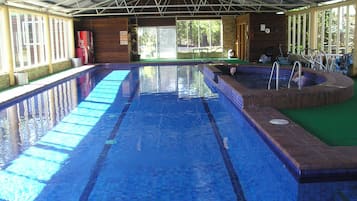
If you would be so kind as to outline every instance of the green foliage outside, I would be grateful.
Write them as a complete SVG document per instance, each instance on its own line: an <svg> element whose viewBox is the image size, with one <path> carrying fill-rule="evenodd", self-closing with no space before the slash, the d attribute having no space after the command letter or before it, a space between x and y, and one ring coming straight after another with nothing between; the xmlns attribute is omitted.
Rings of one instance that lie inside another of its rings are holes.
<svg viewBox="0 0 357 201"><path fill-rule="evenodd" d="M177 42L178 52L191 52L193 48L207 48L209 52L222 51L222 20L177 20L176 24L176 28Z"/></svg>

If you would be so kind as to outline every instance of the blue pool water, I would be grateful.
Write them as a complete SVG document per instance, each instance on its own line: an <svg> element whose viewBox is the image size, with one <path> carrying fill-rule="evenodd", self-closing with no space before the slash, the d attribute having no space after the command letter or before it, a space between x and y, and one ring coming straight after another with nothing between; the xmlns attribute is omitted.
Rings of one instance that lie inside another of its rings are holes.
<svg viewBox="0 0 357 201"><path fill-rule="evenodd" d="M67 84L48 92L43 92L27 104L4 109L2 121L6 122L10 119L12 110L20 110L12 115L21 114L19 118L31 125L23 128L18 137L13 137L11 126L4 129L0 143L0 156L2 163L0 173L0 200L73 201L77 200L140 201L224 201L240 200L255 201L332 201L357 200L357 182L298 183L260 137L256 130L234 106L218 92L213 92L207 87L197 66L147 66L128 70L103 71L90 73L104 78L91 86L80 86L78 90L71 91ZM64 97L47 102L58 107L56 112L44 109L40 112L35 103L44 105L44 99L54 93ZM74 95L84 100L74 107L73 97L64 98L70 94ZM28 146L16 147L19 142ZM82 76L76 83L84 81Z"/></svg>

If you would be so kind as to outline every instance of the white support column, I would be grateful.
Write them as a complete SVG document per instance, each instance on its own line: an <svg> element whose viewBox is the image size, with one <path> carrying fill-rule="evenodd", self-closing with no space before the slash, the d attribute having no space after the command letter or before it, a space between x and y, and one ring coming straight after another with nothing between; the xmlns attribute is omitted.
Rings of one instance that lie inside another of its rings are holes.
<svg viewBox="0 0 357 201"><path fill-rule="evenodd" d="M346 33L345 38L345 42L344 40L345 48L345 53L349 53L349 48L348 43L349 45L349 36L350 38L349 31L349 26L350 20L349 22L350 18L349 20L350 16L350 6L346 6L346 22L345 31L346 29L345 35Z"/></svg>
<svg viewBox="0 0 357 201"><path fill-rule="evenodd" d="M288 17L288 44L287 42L288 46L288 52L291 53L292 51L292 50L291 43L292 45L291 36L291 18L293 17L289 16Z"/></svg>
<svg viewBox="0 0 357 201"><path fill-rule="evenodd" d="M48 66L48 70L51 75L53 73L52 58L52 48L50 38L51 37L50 30L49 14L45 14L47 15L44 15L44 21L45 39L45 43L47 59Z"/></svg>
<svg viewBox="0 0 357 201"><path fill-rule="evenodd" d="M297 22L297 43L296 45L297 49L297 53L301 54L299 53L302 51L301 48L301 15L299 14L296 16L298 17Z"/></svg>
<svg viewBox="0 0 357 201"><path fill-rule="evenodd" d="M54 34L52 35L54 35L54 39L53 43L54 43L53 47L53 51L55 51L54 54L53 53L55 59L59 58L60 56L60 45L59 28L59 21L58 19L54 19L53 23L54 21L54 26L52 26L52 30Z"/></svg>
<svg viewBox="0 0 357 201"><path fill-rule="evenodd" d="M46 38L45 32L44 21L45 20L43 15L39 16L36 17L40 20L39 21L43 22L42 24L41 22L38 28L38 31L39 35L38 35L40 43L39 48L39 62L42 63L46 62L47 57L46 56Z"/></svg>
<svg viewBox="0 0 357 201"><path fill-rule="evenodd" d="M17 13L16 14L16 29L18 30L22 30L17 32L16 37L17 35L17 39L18 45L16 51L20 52L16 55L18 58L19 64L20 65L15 67L24 67L25 63L25 61L23 53L24 52L23 49L24 44L23 37L23 32L22 28L21 27L21 19L20 21L21 15Z"/></svg>
<svg viewBox="0 0 357 201"><path fill-rule="evenodd" d="M320 43L321 45L320 50L324 50L325 49L324 45L325 39L325 29L326 29L325 23L326 17L325 19L326 12L324 11L320 11L323 12L321 22L320 20L321 26L321 30L317 30L320 32ZM315 25L317 28L318 26L319 21L317 19L317 23ZM331 23L327 28L330 28L330 33L331 31ZM331 41L328 41L328 47L330 42Z"/></svg>
<svg viewBox="0 0 357 201"><path fill-rule="evenodd" d="M292 30L292 53L295 54L299 52L297 52L296 37L296 15L293 15L292 24L293 25Z"/></svg>
<svg viewBox="0 0 357 201"><path fill-rule="evenodd" d="M23 65L28 66L34 65L31 57L31 46L33 46L29 44L32 43L29 41L32 39L33 39L35 35L34 34L30 40L30 37L30 26L29 26L31 22L29 20L29 15L27 14L26 13L24 17L24 21L21 25L23 28L24 33L25 31L25 36L23 42L23 43L26 48L26 54L24 62L27 61L27 63ZM31 28L31 33L34 29L34 25L32 25Z"/></svg>
<svg viewBox="0 0 357 201"><path fill-rule="evenodd" d="M60 57L61 59L64 58L65 53L64 52L64 45L66 42L64 40L64 35L65 33L64 30L65 32L64 27L64 21L65 20L61 19L58 21L59 25L59 36L60 52Z"/></svg>
<svg viewBox="0 0 357 201"><path fill-rule="evenodd" d="M15 68L13 58L13 53L11 43L11 34L10 23L9 10L7 6L5 6L1 9L3 9L3 14L2 18L4 23L1 23L1 28L3 31L3 37L2 45L5 51L3 51L4 54L2 60L3 58L3 63L9 74L10 85L15 85L14 68Z"/></svg>
<svg viewBox="0 0 357 201"><path fill-rule="evenodd" d="M330 17L329 20L329 24L328 28L329 26L328 41L328 48L327 53L332 53L332 47L331 43L332 39L332 29L333 31L332 17Z"/></svg>
<svg viewBox="0 0 357 201"><path fill-rule="evenodd" d="M311 48L311 38L309 37L311 34L312 29L311 28L311 24L312 16L311 12L308 12L308 21L305 23L309 23L307 24L308 34L309 32L307 39L306 38L307 42L307 48Z"/></svg>
<svg viewBox="0 0 357 201"><path fill-rule="evenodd" d="M71 21L70 21L66 19L66 20L63 21L64 41L64 58L70 58L69 55L69 40L70 36L69 36L70 34L72 38L74 36L72 36L74 32L69 32L69 24L73 22Z"/></svg>
<svg viewBox="0 0 357 201"><path fill-rule="evenodd" d="M310 48L313 49L317 49L317 38L318 26L317 21L318 23L317 16L317 12L316 8L312 8L311 11L310 28Z"/></svg>
<svg viewBox="0 0 357 201"><path fill-rule="evenodd" d="M39 63L38 56L38 48L39 41L38 36L40 33L38 31L39 28L38 27L42 25L39 22L39 17L37 16L33 16L31 22L29 23L32 23L33 37L33 43L34 41L33 48L33 54L34 60L32 61L36 64Z"/></svg>
<svg viewBox="0 0 357 201"><path fill-rule="evenodd" d="M357 29L354 29L354 43L353 60L353 66L351 72L352 76L357 76ZM356 11L357 1L357 0L355 0L355 4L354 7ZM357 22L357 14L355 14L355 22Z"/></svg>
<svg viewBox="0 0 357 201"><path fill-rule="evenodd" d="M340 24L341 16L341 7L338 7L337 18L338 19L337 22L337 37L336 50L336 54L339 54L340 52L340 41L341 43L340 34L340 30L341 22Z"/></svg>
<svg viewBox="0 0 357 201"><path fill-rule="evenodd" d="M69 56L70 58L74 58L75 56L75 46L74 33L73 35L74 31L74 26L73 19L71 19L69 23L68 33L65 33L69 36L68 40L69 48Z"/></svg>
<svg viewBox="0 0 357 201"><path fill-rule="evenodd" d="M307 30L306 29L306 19L307 21L306 17L306 13L304 13L303 16L302 32L302 49L305 50L306 48L306 34Z"/></svg>

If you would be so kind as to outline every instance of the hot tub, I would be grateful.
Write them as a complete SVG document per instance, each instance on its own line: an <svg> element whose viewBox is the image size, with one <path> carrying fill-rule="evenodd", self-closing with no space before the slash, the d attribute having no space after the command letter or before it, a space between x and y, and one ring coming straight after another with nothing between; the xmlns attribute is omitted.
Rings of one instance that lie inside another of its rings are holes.
<svg viewBox="0 0 357 201"><path fill-rule="evenodd" d="M271 69L270 68L266 68L250 66L237 66L218 65L214 66L221 71L223 75L230 75L229 68L235 68L237 69L236 73L232 76L235 80L243 85L248 88L253 89L266 89L269 81ZM304 87L312 86L320 84L327 80L322 76L320 76L315 73L307 72L305 70L304 75L306 78L306 82L304 82ZM281 68L279 74L279 88L288 88L288 84L291 72L291 69L287 68ZM276 77L274 73L271 84L271 88L276 89L275 82ZM292 88L299 88L296 82L291 81L290 86Z"/></svg>
<svg viewBox="0 0 357 201"><path fill-rule="evenodd" d="M287 88L287 83L289 79L291 71L291 67L284 67L280 68L279 79L279 90L275 90L274 81L272 81L271 90L267 90L267 86L271 70L271 66L238 65L236 76L232 76L229 72L229 68L233 66L222 64L213 64L204 66L203 72L207 81L214 85L238 107L242 109L246 107L269 106L280 109L287 108L299 108L317 106L342 102L353 96L353 80L346 76L339 73L314 71L308 68L303 68L304 74L309 79L308 83L300 91L297 87Z"/></svg>

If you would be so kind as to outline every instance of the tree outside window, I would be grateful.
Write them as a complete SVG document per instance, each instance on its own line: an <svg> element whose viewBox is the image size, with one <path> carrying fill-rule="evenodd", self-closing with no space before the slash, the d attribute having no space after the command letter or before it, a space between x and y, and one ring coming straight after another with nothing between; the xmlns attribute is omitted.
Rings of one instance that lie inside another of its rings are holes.
<svg viewBox="0 0 357 201"><path fill-rule="evenodd" d="M222 24L221 20L177 20L176 24L177 36L177 40L178 52L191 52L195 48L207 48L209 52L213 52L222 51Z"/></svg>

